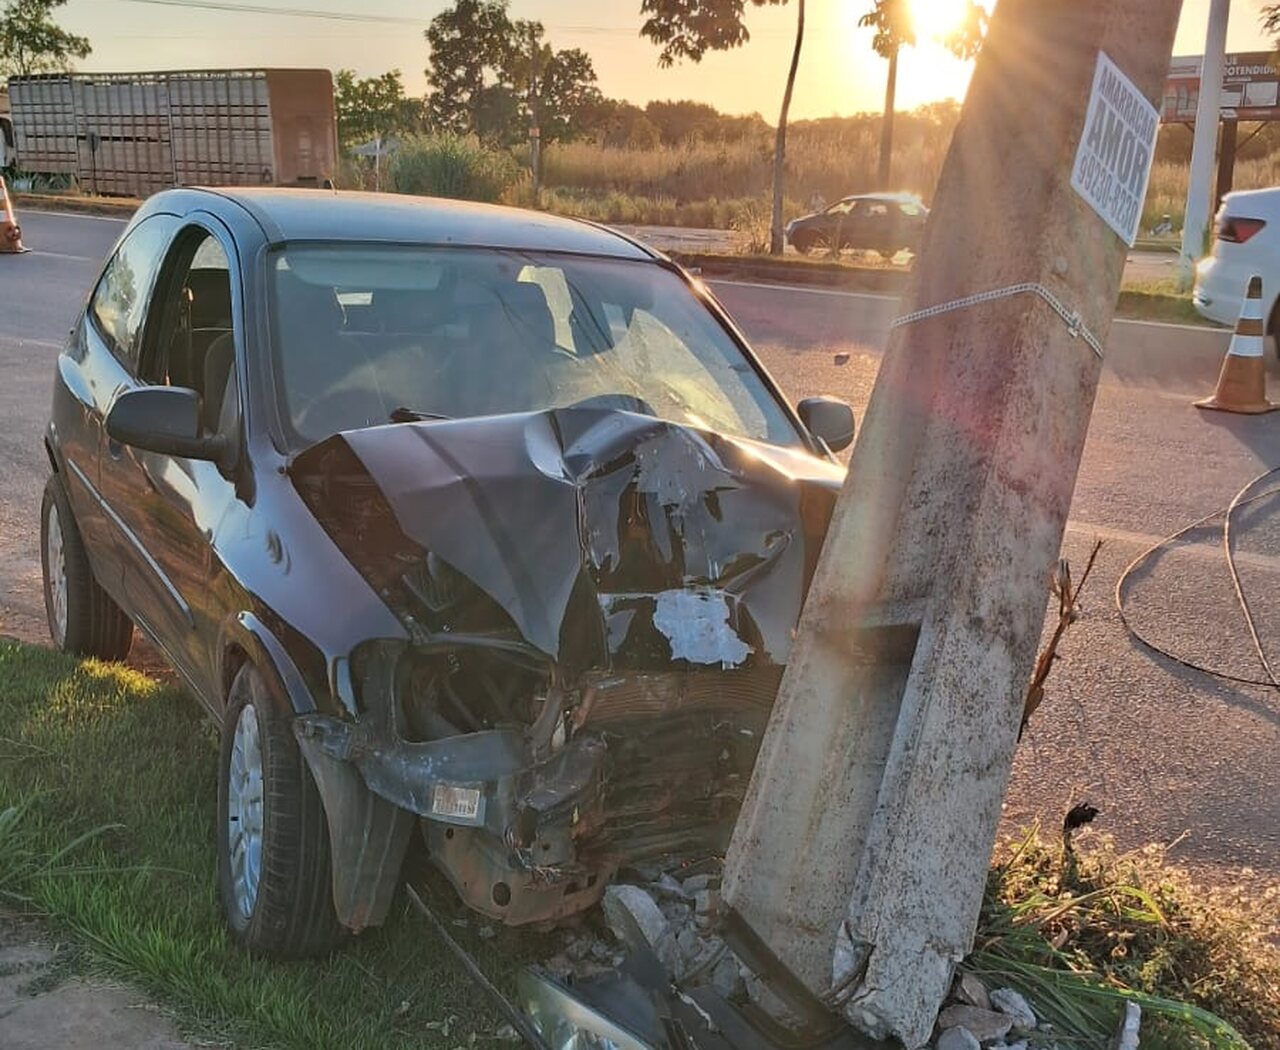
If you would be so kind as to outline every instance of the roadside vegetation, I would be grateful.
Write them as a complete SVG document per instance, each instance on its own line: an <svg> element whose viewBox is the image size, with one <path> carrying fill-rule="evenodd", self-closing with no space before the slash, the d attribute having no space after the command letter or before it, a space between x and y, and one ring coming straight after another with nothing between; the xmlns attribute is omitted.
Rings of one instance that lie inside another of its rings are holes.
<svg viewBox="0 0 1280 1050"><path fill-rule="evenodd" d="M1205 889L1166 861L1165 850L1157 845L1122 854L1106 836L1092 836L1078 852L1031 831L1022 840L1003 843L992 866L975 952L965 964L991 987L1007 984L1022 990L1066 1046L1101 1047L1109 1045L1124 1000L1136 1001L1143 1009L1141 1044L1144 1050L1278 1050L1280 1046L1280 882L1265 889Z"/></svg>
<svg viewBox="0 0 1280 1050"><path fill-rule="evenodd" d="M190 696L123 666L77 661L45 649L0 641L0 885L0 905L49 917L84 948L79 963L89 970L123 977L170 1008L190 1033L247 1047L332 1048L499 1046L500 1022L419 918L398 900L388 929L365 935L325 962L282 964L250 959L232 946L223 929L214 876L214 828L217 733ZM431 884L426 896L492 977L503 983L524 952L539 950L539 939L499 932L487 940L441 887Z"/></svg>
<svg viewBox="0 0 1280 1050"><path fill-rule="evenodd" d="M282 964L252 960L233 948L223 931L214 882L213 828L216 732L189 696L125 667L77 660L41 648L0 641L0 889L0 904L47 917L81 946L77 966L126 979L157 998L196 1036L256 1047L358 1048L502 1045L507 1032L420 919L398 901L387 929L362 936L325 962ZM1259 896L1201 891L1153 850L1119 856L1104 842L1073 857L1031 835L1006 847L993 868L973 968L983 977L1022 988L1056 1027L1062 1046L1097 1047L1089 1037L1113 1027L1123 996L1138 995L1148 1008L1142 1046L1178 1050L1251 1046L1256 1050L1280 1050L1279 889ZM549 936L488 929L454 903L447 889L427 878L429 899L490 976L506 985L515 966L556 950Z"/></svg>
<svg viewBox="0 0 1280 1050"><path fill-rule="evenodd" d="M550 211L613 223L736 229L750 213L767 236L771 206L773 132L763 118L728 117L695 103L651 104L660 123L645 118L628 136L612 137L604 127L587 137L553 143L543 148L540 206ZM783 212L788 220L848 195L876 191L881 116L865 114L791 123L788 135L787 181ZM894 127L893 186L931 200L960 110L957 103L942 102L897 114ZM1169 231L1156 235L1173 244L1180 235L1189 161L1190 131L1176 124L1162 128L1142 220L1142 231L1149 236L1167 220ZM1248 189L1280 185L1280 128L1267 127L1242 149L1236 165L1234 189ZM472 138L475 152L485 155L485 165L503 170L508 178L494 200L533 206L527 145L493 146ZM372 164L349 160L341 182L352 187L373 188ZM422 193L414 183L383 180L383 188Z"/></svg>

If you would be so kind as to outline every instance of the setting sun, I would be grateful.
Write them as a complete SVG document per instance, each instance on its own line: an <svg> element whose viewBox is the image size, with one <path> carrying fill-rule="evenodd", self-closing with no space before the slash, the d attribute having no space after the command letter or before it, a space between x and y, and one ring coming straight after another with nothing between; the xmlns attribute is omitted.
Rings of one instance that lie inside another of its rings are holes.
<svg viewBox="0 0 1280 1050"><path fill-rule="evenodd" d="M909 0L910 12L914 30L918 37L943 40L960 30L964 23L969 5L968 0Z"/></svg>

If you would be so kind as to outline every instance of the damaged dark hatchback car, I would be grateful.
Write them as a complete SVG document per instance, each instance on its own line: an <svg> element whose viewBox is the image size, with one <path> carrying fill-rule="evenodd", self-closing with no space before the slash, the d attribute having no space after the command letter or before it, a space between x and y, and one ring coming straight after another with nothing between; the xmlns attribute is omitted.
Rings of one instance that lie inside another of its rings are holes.
<svg viewBox="0 0 1280 1050"><path fill-rule="evenodd" d="M137 627L154 642L222 727L217 840L221 894L231 930L247 949L283 956L308 955L385 918L413 835L469 906L508 925L555 921L594 905L619 866L641 858L723 851L752 767L843 472L830 454L853 440L853 414L843 403L819 397L790 410L711 294L665 258L607 229L529 212L449 202L297 191L174 190L154 196L134 218L102 272L58 362L47 448L52 470L41 513L46 602L53 641L70 652L121 659Z"/></svg>

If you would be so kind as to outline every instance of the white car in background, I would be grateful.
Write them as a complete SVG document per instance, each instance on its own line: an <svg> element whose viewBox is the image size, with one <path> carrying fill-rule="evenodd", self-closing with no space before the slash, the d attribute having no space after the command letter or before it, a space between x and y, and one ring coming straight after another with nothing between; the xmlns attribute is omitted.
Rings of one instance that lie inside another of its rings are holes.
<svg viewBox="0 0 1280 1050"><path fill-rule="evenodd" d="M1280 290L1280 187L1230 193L1225 196L1216 218L1212 254L1198 264L1193 299L1194 308L1205 318L1232 327L1239 317L1242 302L1250 277L1260 274L1263 284L1263 314L1268 334L1276 335L1280 317L1275 307Z"/></svg>

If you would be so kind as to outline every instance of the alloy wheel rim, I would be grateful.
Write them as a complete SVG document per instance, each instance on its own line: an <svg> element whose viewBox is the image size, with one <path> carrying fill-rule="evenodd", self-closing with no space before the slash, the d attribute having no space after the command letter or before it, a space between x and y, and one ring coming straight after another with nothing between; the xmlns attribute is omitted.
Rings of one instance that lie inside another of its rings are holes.
<svg viewBox="0 0 1280 1050"><path fill-rule="evenodd" d="M258 893L261 874L263 835L263 765L258 723L254 704L246 704L240 712L232 744L228 782L228 841L233 897L242 919L247 922L252 916Z"/></svg>
<svg viewBox="0 0 1280 1050"><path fill-rule="evenodd" d="M68 615L67 584L64 543L59 512L55 503L49 508L46 542L46 557L51 617L55 636L54 641L59 647L65 643Z"/></svg>

